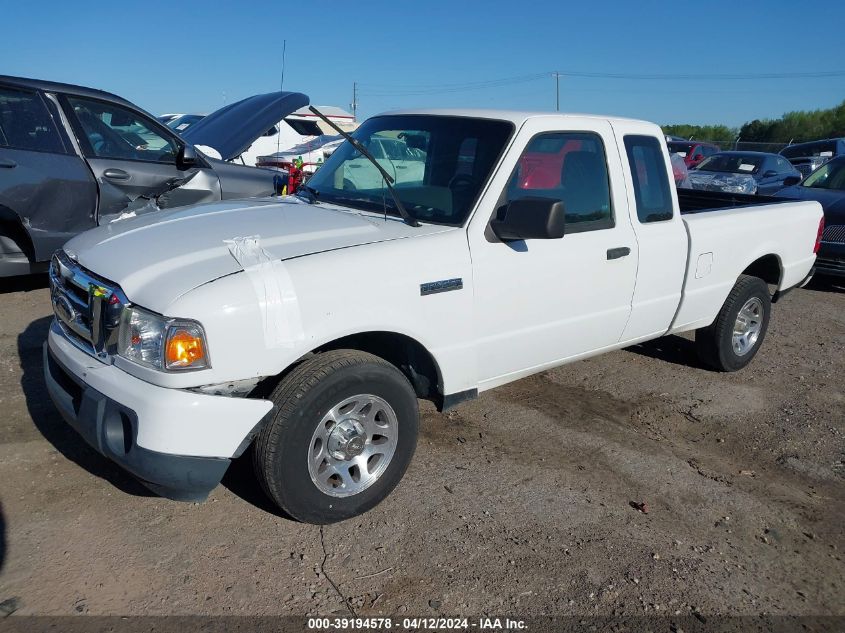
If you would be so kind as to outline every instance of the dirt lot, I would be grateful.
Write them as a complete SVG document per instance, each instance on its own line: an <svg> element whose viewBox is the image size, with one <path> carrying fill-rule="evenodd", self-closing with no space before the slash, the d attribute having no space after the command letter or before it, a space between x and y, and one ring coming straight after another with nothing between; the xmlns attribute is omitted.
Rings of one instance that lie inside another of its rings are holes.
<svg viewBox="0 0 845 633"><path fill-rule="evenodd" d="M0 528L0 605L19 614L388 614L443 615L496 613L502 615L563 614L845 614L845 435L845 291L825 282L795 292L776 307L764 348L749 368L737 374L715 374L697 365L690 341L674 337L550 371L485 394L447 415L424 405L420 448L404 481L387 501L365 516L323 529L276 517L249 479L249 463L236 464L206 504L183 504L154 497L67 431L42 386L41 346L49 324L48 291L36 280L4 284L0 293Z"/></svg>

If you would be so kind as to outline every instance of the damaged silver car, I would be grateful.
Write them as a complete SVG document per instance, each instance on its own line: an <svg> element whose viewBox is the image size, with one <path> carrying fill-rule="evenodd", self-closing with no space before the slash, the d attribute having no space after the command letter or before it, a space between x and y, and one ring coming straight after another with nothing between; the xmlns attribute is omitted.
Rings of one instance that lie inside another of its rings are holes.
<svg viewBox="0 0 845 633"><path fill-rule="evenodd" d="M202 120L201 138L187 140L130 102L107 92L78 86L0 75L0 277L45 271L51 254L76 234L99 225L163 209L217 200L274 195L283 187L281 172L227 162L238 156L280 118L308 104L308 97L300 93L280 92L253 96L219 110Z"/></svg>

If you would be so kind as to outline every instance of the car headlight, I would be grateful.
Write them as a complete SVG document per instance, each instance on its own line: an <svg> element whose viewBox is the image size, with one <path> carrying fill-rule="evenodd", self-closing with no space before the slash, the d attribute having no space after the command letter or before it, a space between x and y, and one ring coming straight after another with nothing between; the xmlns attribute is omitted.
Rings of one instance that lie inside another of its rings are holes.
<svg viewBox="0 0 845 633"><path fill-rule="evenodd" d="M122 314L118 340L118 354L130 361L159 370L175 371L203 369L210 367L207 346L203 329L199 323L191 320L167 318L137 307L127 307Z"/></svg>

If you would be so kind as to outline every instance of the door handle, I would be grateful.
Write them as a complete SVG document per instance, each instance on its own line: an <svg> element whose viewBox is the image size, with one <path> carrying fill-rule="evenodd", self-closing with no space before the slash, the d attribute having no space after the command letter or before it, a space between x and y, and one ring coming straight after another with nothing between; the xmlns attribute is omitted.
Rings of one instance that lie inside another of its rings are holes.
<svg viewBox="0 0 845 633"><path fill-rule="evenodd" d="M0 158L0 168L13 168L17 166L17 164L14 160L2 158Z"/></svg>
<svg viewBox="0 0 845 633"><path fill-rule="evenodd" d="M619 247L615 248L607 249L607 259L610 260L621 258L626 256L630 254L631 250L629 247Z"/></svg>
<svg viewBox="0 0 845 633"><path fill-rule="evenodd" d="M111 180L129 180L130 174L123 170L114 168L110 168L103 171L103 176Z"/></svg>

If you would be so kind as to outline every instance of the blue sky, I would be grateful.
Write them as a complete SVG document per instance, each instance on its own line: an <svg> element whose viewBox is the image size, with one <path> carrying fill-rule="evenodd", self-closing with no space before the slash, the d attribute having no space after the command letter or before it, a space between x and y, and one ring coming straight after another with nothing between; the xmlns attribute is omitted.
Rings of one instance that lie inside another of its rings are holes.
<svg viewBox="0 0 845 633"><path fill-rule="evenodd" d="M829 107L845 100L845 76L783 79L701 79L701 75L845 71L845 1L797 3L792 0L751 1L591 2L542 1L516 2L452 0L296 3L286 2L100 2L90 5L55 0L4 3L0 72L82 84L114 92L153 112L206 112L249 95L278 89L282 64L282 41L287 40L285 89L306 92L314 103L350 107L353 80L360 83L359 116L401 107L496 107L553 110L556 103L552 71L633 75L693 75L696 79L619 79L563 76L561 80L561 110L625 115L667 123L726 123L734 126L755 118L775 117L789 110Z"/></svg>

